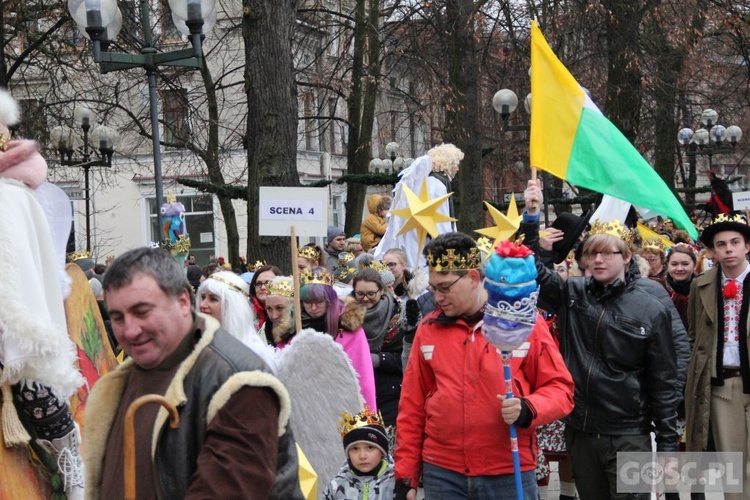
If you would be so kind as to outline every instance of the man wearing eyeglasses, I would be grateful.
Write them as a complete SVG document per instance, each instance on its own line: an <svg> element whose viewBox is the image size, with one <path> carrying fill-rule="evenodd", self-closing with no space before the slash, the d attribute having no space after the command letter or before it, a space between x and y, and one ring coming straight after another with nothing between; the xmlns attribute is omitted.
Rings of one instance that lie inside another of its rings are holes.
<svg viewBox="0 0 750 500"><path fill-rule="evenodd" d="M618 491L617 452L651 452L651 431L655 432L657 451L677 451L679 436L677 429L677 402L681 396L676 352L669 309L628 270L632 254L629 246L633 233L616 221L608 224L595 223L582 249L583 262L589 277L570 277L566 280L537 260L538 282L540 286L539 306L558 316L560 349L575 383L575 408L564 420L566 445L572 464L580 500L650 498L650 493L631 493ZM538 217L542 194L537 182L531 180L524 194L527 215Z"/></svg>
<svg viewBox="0 0 750 500"><path fill-rule="evenodd" d="M423 479L426 498L516 499L509 424L517 425L524 498L537 498L535 427L561 418L572 410L572 380L543 320L539 317L527 343L513 353L511 361L515 397L506 400L502 360L497 350L484 339L481 330L486 295L480 253L473 239L464 234L455 232L441 235L428 243L423 252L429 267L429 286L438 305L437 309L426 316L417 329L412 352L404 377L396 429L398 446L395 453L396 498L415 499L420 474Z"/></svg>

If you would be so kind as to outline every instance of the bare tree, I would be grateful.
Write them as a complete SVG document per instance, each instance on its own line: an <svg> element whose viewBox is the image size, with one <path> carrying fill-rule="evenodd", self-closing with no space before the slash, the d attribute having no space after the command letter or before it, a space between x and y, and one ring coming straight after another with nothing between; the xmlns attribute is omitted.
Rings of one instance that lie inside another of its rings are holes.
<svg viewBox="0 0 750 500"><path fill-rule="evenodd" d="M269 0L257 1L243 0L242 30L245 50L245 88L248 108L247 131L248 185L248 225L252 228L258 219L259 197L259 186L299 186L299 177L296 167L297 103L292 56L292 37L295 20L294 0ZM256 231L248 231L248 255L258 255L269 262L281 264L288 262L287 239L278 238L261 238Z"/></svg>

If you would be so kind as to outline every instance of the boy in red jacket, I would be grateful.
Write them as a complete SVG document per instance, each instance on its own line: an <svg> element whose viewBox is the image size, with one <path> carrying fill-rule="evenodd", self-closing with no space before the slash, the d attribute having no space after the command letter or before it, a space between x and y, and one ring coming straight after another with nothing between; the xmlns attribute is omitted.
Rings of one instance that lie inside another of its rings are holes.
<svg viewBox="0 0 750 500"><path fill-rule="evenodd" d="M429 242L424 251L429 268L429 288L434 293L438 308L424 319L418 328L403 383L397 423L396 476L396 498L415 499L418 480L422 475L426 498L472 498L491 499L516 498L509 430L509 423L517 426L524 494L526 498L537 498L535 474L537 449L534 428L564 417L573 409L573 382L545 323L539 316L527 342L512 354L513 398L506 401L502 361L496 349L480 333L486 299L480 255L473 239L463 233L446 233Z"/></svg>

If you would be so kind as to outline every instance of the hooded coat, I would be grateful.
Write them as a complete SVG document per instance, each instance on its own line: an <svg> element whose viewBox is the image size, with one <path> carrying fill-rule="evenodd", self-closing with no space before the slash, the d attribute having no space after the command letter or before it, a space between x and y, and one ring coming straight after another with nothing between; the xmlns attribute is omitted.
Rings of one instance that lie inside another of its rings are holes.
<svg viewBox="0 0 750 500"><path fill-rule="evenodd" d="M386 219L380 216L379 210L385 197L376 194L368 197L367 204L369 213L364 220L361 226L360 233L360 243L364 251L366 252L375 247L381 240L387 228L387 223Z"/></svg>

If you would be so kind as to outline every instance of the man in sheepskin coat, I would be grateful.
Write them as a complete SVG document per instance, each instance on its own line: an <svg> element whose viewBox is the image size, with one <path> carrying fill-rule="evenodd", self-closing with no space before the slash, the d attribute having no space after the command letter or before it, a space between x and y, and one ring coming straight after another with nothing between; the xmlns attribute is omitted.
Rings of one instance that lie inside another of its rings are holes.
<svg viewBox="0 0 750 500"><path fill-rule="evenodd" d="M161 249L139 248L125 253L112 263L104 278L104 293L115 336L129 358L118 369L99 380L92 390L86 413L87 430L84 441L84 457L87 467L87 498L121 498L124 486L123 472L124 424L126 411L137 398L149 394L162 395L178 409L180 424L173 430L167 423L168 411L156 405L146 405L135 415L136 498L197 498L292 499L301 498L298 477L298 465L294 439L289 428L290 400L287 391L261 358L221 328L213 318L194 312L191 307L190 286L177 262Z"/></svg>

